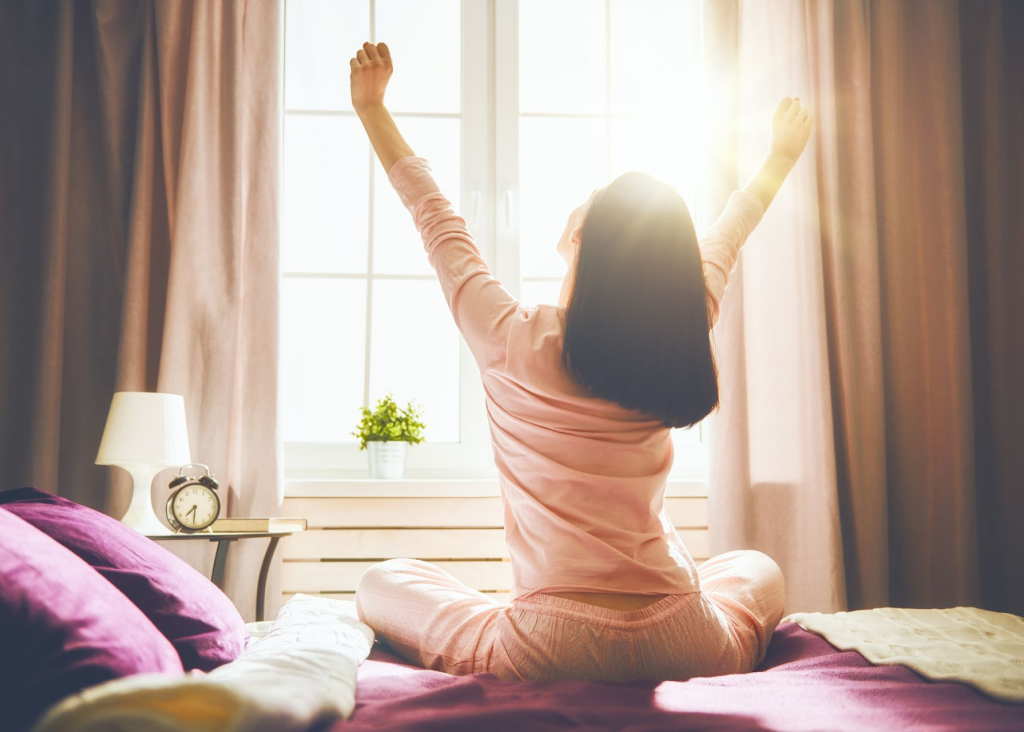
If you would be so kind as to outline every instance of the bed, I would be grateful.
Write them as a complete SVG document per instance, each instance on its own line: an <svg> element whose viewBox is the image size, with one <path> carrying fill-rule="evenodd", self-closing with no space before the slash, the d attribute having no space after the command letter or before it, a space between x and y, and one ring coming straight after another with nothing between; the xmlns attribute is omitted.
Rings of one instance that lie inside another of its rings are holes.
<svg viewBox="0 0 1024 732"><path fill-rule="evenodd" d="M353 603L300 596L282 610L282 617L256 634L241 657L205 675L180 678L143 674L108 682L68 698L56 707L35 732L122 732L157 728L169 732L357 732L361 730L484 730L706 730L767 731L886 730L971 731L1024 730L1024 703L1000 703L962 683L930 681L901 665L874 665L858 652L837 650L825 639L791 622L779 626L763 664L753 673L678 682L637 682L622 684L570 681L550 683L503 682L490 674L456 677L407 665L379 643L371 647L373 633L355 619Z"/></svg>
<svg viewBox="0 0 1024 732"><path fill-rule="evenodd" d="M993 701L965 684L930 682L902 665L874 666L859 653L838 651L824 639L787 622L777 629L764 661L755 673L677 682L614 684L568 681L547 684L503 682L488 674L458 677L408 666L378 642L358 672L355 712L348 722L335 723L330 732L402 730L621 730L842 730L1017 731L1024 730L1024 707Z"/></svg>
<svg viewBox="0 0 1024 732"><path fill-rule="evenodd" d="M1024 730L1024 617L969 608L922 610L888 608L832 614L797 613L777 628L762 665L753 673L678 682L502 682L490 674L459 677L412 667L388 651L359 619L354 602L299 594L287 602L275 621L245 625L228 598L195 570L127 527L93 510L34 489L0 492L0 649L0 700L5 714L0 729L75 732L151 729L181 732L356 732L360 730L842 730Z"/></svg>

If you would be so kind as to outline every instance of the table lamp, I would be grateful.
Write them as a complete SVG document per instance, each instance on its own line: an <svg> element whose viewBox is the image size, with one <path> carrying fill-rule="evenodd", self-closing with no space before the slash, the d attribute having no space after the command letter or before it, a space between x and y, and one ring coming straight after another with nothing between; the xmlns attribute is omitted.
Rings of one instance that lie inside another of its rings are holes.
<svg viewBox="0 0 1024 732"><path fill-rule="evenodd" d="M95 464L121 466L133 476L134 488L130 506L120 521L141 533L149 535L171 533L157 518L152 506L151 489L153 480L158 473L169 467L178 467L191 463L183 397L175 394L135 392L118 392L114 394Z"/></svg>

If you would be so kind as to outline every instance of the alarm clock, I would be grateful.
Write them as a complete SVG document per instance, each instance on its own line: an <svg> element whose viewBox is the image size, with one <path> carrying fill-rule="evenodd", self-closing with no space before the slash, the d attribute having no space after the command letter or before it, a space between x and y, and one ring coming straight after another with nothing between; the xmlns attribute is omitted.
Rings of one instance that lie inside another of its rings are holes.
<svg viewBox="0 0 1024 732"><path fill-rule="evenodd" d="M192 533L208 529L219 517L221 505L217 489L218 483L205 464L188 464L180 468L175 478L170 482L169 487L172 491L166 506L166 516L171 527L175 532ZM206 474L200 477L190 477L183 473L188 468L202 468Z"/></svg>

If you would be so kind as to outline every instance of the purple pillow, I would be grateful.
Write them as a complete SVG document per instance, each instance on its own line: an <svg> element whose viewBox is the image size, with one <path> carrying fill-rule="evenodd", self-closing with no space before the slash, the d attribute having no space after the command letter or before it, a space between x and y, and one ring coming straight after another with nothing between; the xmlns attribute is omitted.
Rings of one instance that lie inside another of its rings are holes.
<svg viewBox="0 0 1024 732"><path fill-rule="evenodd" d="M230 599L210 581L172 553L118 521L80 504L33 488L21 488L0 493L0 504L76 554L131 600L175 647L186 670L198 669L208 671L237 658L248 642L248 635L242 618Z"/></svg>
<svg viewBox="0 0 1024 732"><path fill-rule="evenodd" d="M129 675L147 672L182 674L183 669L175 649L136 606L78 557L37 529L7 511L0 509L0 706L3 716L2 728L19 730L28 727L52 704L87 687Z"/></svg>

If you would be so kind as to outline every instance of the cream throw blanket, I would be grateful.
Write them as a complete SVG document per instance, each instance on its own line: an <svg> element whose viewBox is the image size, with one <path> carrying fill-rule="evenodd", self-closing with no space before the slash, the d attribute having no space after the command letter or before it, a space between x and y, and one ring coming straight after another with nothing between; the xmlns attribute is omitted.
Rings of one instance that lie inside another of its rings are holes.
<svg viewBox="0 0 1024 732"><path fill-rule="evenodd" d="M969 607L946 609L917 609L883 608L830 614L798 613L787 616L783 621L793 621L804 629L822 636L840 650L856 650L874 664L901 664L932 680L962 682L997 700L1012 703L1024 703L1024 618Z"/></svg>
<svg viewBox="0 0 1024 732"><path fill-rule="evenodd" d="M98 685L68 698L51 709L34 732L270 732L295 732L349 717L354 707L357 668L370 652L374 631L357 619L355 603L297 594L285 605L267 633L266 622L251 630L251 643L238 659L207 674L195 673L177 677L145 673Z"/></svg>

